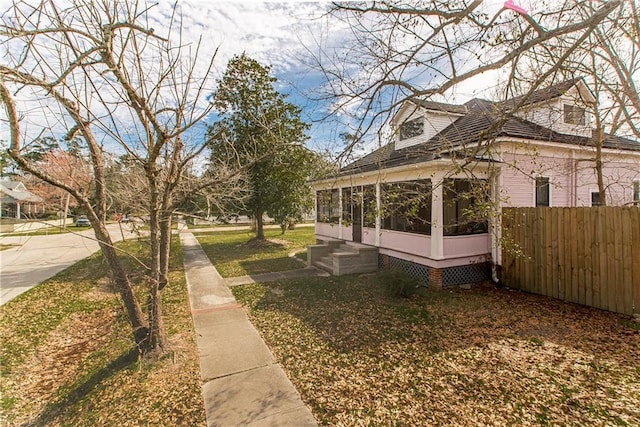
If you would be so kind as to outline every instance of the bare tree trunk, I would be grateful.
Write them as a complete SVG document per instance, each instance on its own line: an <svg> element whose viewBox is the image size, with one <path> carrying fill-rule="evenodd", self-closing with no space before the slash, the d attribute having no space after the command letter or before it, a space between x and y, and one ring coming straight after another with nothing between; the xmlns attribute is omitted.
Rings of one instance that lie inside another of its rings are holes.
<svg viewBox="0 0 640 427"><path fill-rule="evenodd" d="M139 303L133 291L132 285L118 257L115 249L113 245L108 231L100 221L93 221L94 232L101 248L102 253L108 265L113 276L113 280L123 302L131 324L135 341L141 352L146 352L149 348L149 327L145 321L144 316Z"/></svg>
<svg viewBox="0 0 640 427"><path fill-rule="evenodd" d="M66 221L68 214L69 207L71 195L72 194L66 193L65 202L63 211L62 224L64 228L66 225Z"/></svg>
<svg viewBox="0 0 640 427"><path fill-rule="evenodd" d="M596 171L599 196L599 206L606 206L606 190L604 182L603 173L603 169L602 148L604 141L604 131L600 125L596 130L597 134L595 167Z"/></svg>
<svg viewBox="0 0 640 427"><path fill-rule="evenodd" d="M163 290L168 283L169 262L170 258L171 238L172 215L169 213L163 213L160 223L160 265L159 286L159 290Z"/></svg>
<svg viewBox="0 0 640 427"><path fill-rule="evenodd" d="M265 238L263 225L263 213L259 207L257 210L256 208L256 238L259 239L263 239Z"/></svg>
<svg viewBox="0 0 640 427"><path fill-rule="evenodd" d="M153 171L148 171L147 175L150 185L150 219L151 269L149 281L149 294L147 303L149 322L149 329L150 351L162 352L165 347L165 333L162 318L162 304L160 288L161 265L160 244L161 236L157 185L154 181Z"/></svg>
<svg viewBox="0 0 640 427"><path fill-rule="evenodd" d="M168 283L168 278L171 242L171 214L164 211L159 215L159 238L158 242L159 246L159 261L157 275L157 279L152 279L149 297L149 311L152 330L151 339L152 348L159 353L165 352L166 344L166 337L162 313L162 291Z"/></svg>
<svg viewBox="0 0 640 427"><path fill-rule="evenodd" d="M166 338L164 325L162 315L162 294L159 289L159 284L156 278L152 277L149 298L150 307L149 316L150 332L149 336L150 344L149 352L156 352L160 354L166 349Z"/></svg>

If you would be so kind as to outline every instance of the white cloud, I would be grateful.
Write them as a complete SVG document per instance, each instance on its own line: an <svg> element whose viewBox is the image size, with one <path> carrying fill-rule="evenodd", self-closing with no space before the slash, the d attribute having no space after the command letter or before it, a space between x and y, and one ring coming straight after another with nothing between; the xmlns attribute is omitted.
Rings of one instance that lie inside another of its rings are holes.
<svg viewBox="0 0 640 427"><path fill-rule="evenodd" d="M181 44L194 48L198 40L202 40L199 54L202 60L218 52L211 75L205 76L205 63L201 63L198 69L199 78L209 78L207 89L213 92L216 79L221 77L231 56L244 52L263 64L272 66L273 72L279 79L278 90L291 94L291 100L303 107L305 120L318 119L336 107L342 100L335 99L324 102L312 102L305 98L306 91L326 87L326 83L319 72L309 67L310 56L319 57L326 54L331 59L335 59L334 52L349 55L349 35L345 22L338 22L325 15L329 2L212 1L198 0L181 0L177 4L172 0L159 0L157 4L149 3L149 25L161 36L167 36L172 16L176 12L182 25ZM357 111L361 104L353 100L343 105L345 115L328 124L315 124L311 131L314 146L322 146L322 138L335 139L348 115ZM472 97L490 97L491 93L480 91L481 86L476 81L487 82L487 75L464 83L453 90L447 102L463 102ZM370 79L376 71L363 68L352 70L355 78ZM489 0L484 6L491 10L501 7L503 1ZM0 0L0 9L5 10L11 5L11 0ZM177 42L178 32L173 32L172 41ZM3 129L0 123L0 138L3 138ZM331 133L323 131L322 127L331 129ZM65 0L56 0L60 5Z"/></svg>
<svg viewBox="0 0 640 427"><path fill-rule="evenodd" d="M178 3L178 11L182 15L184 40L196 41L202 35L203 41L204 55L211 55L218 48L217 65L217 72L223 72L225 65L232 56L244 52L261 63L273 65L274 70L279 73L287 73L299 68L301 56L305 50L304 45L313 43L313 35L324 29L321 17L324 13L325 3L316 2L312 3L292 2L279 3L269 2L209 2L194 0L186 0ZM150 17L155 21L152 26L167 29L172 11L173 1L161 0L157 6L151 9Z"/></svg>
<svg viewBox="0 0 640 427"><path fill-rule="evenodd" d="M190 0L179 1L176 7L174 1L160 0L156 5L150 4L148 25L160 36L168 36L172 17L175 11L177 22L182 24L181 31L172 31L171 38L175 43L195 49L197 42L201 40L199 55L202 61L197 69L198 78L211 80L207 86L210 90L214 89L215 79L221 77L231 56L244 52L265 65L272 65L273 71L281 81L280 89L295 93L286 84L291 83L300 84L300 91L304 91L307 83L303 78L309 74L302 60L306 54L307 46L313 46L316 38L329 37L319 33L327 31L327 25L322 17L325 12L326 3L315 2L311 3L293 2L276 3L272 2L217 2ZM205 76L207 59L212 56L217 51L212 74ZM0 10L5 11L11 7L11 0L0 0ZM0 129L0 138L6 138L6 126ZM64 1L57 1L58 6L64 5ZM52 64L57 61L52 57Z"/></svg>

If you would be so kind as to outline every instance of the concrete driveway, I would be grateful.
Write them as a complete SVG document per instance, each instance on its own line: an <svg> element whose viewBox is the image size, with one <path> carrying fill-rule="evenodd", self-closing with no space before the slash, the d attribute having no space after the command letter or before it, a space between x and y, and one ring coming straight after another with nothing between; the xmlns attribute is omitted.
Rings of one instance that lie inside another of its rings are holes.
<svg viewBox="0 0 640 427"><path fill-rule="evenodd" d="M19 245L14 248L0 251L0 306L58 273L66 268L98 251L99 247L91 228L77 233L68 233L45 236L0 236L0 243L10 245ZM114 241L122 240L119 224L109 224L108 228ZM129 225L122 224L125 238L136 236L129 232Z"/></svg>

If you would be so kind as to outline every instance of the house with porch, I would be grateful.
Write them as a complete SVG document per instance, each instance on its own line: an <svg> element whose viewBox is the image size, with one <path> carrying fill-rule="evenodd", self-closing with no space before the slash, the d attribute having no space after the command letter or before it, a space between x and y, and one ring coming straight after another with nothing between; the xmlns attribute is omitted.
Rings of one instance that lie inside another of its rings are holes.
<svg viewBox="0 0 640 427"><path fill-rule="evenodd" d="M25 217L30 217L33 215L44 212L44 200L40 197L28 191L23 183L9 180L0 180L0 218L14 218L19 219Z"/></svg>
<svg viewBox="0 0 640 427"><path fill-rule="evenodd" d="M415 100L406 101L393 116L394 140L341 169L336 175L313 183L316 196L316 214L315 233L319 244L308 248L308 262L338 275L370 271L387 266L400 267L435 287L475 282L489 278L501 261L500 212L503 207L549 206L553 207L596 206L601 204L596 163L598 156L602 160L601 177L605 187L606 205L640 204L640 141L599 133L593 130L595 98L583 79L577 78L502 102L473 99L461 105Z"/></svg>

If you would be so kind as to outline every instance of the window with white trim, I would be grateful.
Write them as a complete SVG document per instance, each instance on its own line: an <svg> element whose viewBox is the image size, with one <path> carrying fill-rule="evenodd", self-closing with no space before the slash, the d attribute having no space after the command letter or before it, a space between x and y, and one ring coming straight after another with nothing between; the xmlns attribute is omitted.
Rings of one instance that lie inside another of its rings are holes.
<svg viewBox="0 0 640 427"><path fill-rule="evenodd" d="M432 202L431 185L431 181L427 179L423 180L406 181L382 184L381 191L381 229L431 235L431 206Z"/></svg>
<svg viewBox="0 0 640 427"><path fill-rule="evenodd" d="M550 179L547 177L536 177L535 182L535 203L536 207L550 207Z"/></svg>
<svg viewBox="0 0 640 427"><path fill-rule="evenodd" d="M592 191L591 194L591 206L594 207L600 206L601 204L600 194L599 191Z"/></svg>
<svg viewBox="0 0 640 427"><path fill-rule="evenodd" d="M443 183L443 210L444 232L444 236L450 236L485 233L488 231L487 208L487 203L489 199L489 189L487 180L477 179L445 179Z"/></svg>
<svg viewBox="0 0 640 427"><path fill-rule="evenodd" d="M400 125L399 130L399 138L401 141L407 139L424 134L424 117L419 117L414 119L406 121Z"/></svg>
<svg viewBox="0 0 640 427"><path fill-rule="evenodd" d="M585 125L586 121L585 116L585 109L575 105L564 104L564 123L569 124L574 124Z"/></svg>
<svg viewBox="0 0 640 427"><path fill-rule="evenodd" d="M363 223L364 227L372 228L376 228L376 218L378 214L377 200L376 195L376 185L364 185L362 188L363 218Z"/></svg>
<svg viewBox="0 0 640 427"><path fill-rule="evenodd" d="M352 219L352 188L348 187L342 189L342 219L343 223L347 223L347 224L351 223Z"/></svg>

